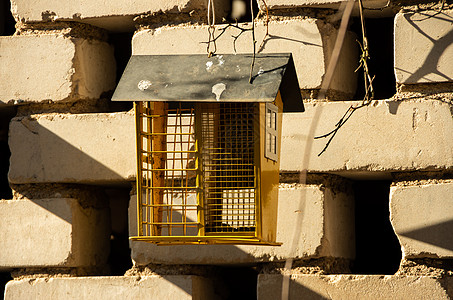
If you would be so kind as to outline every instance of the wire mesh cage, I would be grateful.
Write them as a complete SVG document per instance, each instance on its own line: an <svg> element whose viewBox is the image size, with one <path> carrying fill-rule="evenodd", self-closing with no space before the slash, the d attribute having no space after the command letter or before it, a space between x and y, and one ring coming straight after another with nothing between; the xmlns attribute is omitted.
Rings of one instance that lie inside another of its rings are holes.
<svg viewBox="0 0 453 300"><path fill-rule="evenodd" d="M137 138L138 167L141 180L138 181L138 187L139 235L159 243L195 242L193 243L224 242L234 240L248 242L256 238L259 194L257 187L258 169L257 165L259 144L259 122L256 117L259 104L252 103L176 104L171 105L161 102L138 102L136 106L138 131Z"/></svg>
<svg viewBox="0 0 453 300"><path fill-rule="evenodd" d="M112 98L113 101L134 101L136 120L137 164L137 214L138 234L130 239L161 244L208 244L212 243L277 245L276 238L280 144L283 101L287 111L304 111L292 56L288 52L253 56L256 68L259 72L251 77L249 68L251 56L247 54L207 56L201 55L132 55Z"/></svg>
<svg viewBox="0 0 453 300"><path fill-rule="evenodd" d="M137 107L138 125L140 129L138 133L138 167L142 180L138 181L139 186L138 191L143 191L138 194L141 198L139 208L141 227L141 235L148 236L178 236L197 235L198 231L197 211L198 207L197 199L199 191L196 180L197 168L196 164L197 154L194 132L194 108L181 108L167 109L168 104L164 103L141 102Z"/></svg>

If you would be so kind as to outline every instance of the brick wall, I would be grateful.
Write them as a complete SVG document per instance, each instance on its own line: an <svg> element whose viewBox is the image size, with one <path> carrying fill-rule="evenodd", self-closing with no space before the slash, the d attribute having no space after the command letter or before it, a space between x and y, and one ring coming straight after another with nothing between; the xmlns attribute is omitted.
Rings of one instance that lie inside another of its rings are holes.
<svg viewBox="0 0 453 300"><path fill-rule="evenodd" d="M344 3L340 1L266 0L269 11L268 36L263 0L254 8L263 12L256 18L256 39L261 53L292 52L306 112L284 114L283 119L277 235L280 246L208 245L159 246L127 239L136 233L134 116L129 103L113 103L110 97L131 54L205 54L208 35L207 0L175 1L47 1L13 0L0 8L0 282L6 299L91 299L97 297L136 299L279 299L286 285L291 299L327 298L344 299L361 298L366 299L413 298L450 299L453 295L453 63L453 5L443 2L414 4L369 0L364 1L364 7L381 9L364 9L370 48L370 72L375 75L376 98L369 105L355 111L321 155L328 139L313 139L332 130L350 106L358 106L365 93L361 70L354 72L359 65L361 31L358 4L355 3L326 99L318 98L333 54ZM239 29L230 26L217 41L218 53L248 53L252 51L251 32L247 31L234 41ZM216 32L221 32L231 18L231 6L243 0L215 0ZM242 16L240 26L250 26L250 15Z"/></svg>

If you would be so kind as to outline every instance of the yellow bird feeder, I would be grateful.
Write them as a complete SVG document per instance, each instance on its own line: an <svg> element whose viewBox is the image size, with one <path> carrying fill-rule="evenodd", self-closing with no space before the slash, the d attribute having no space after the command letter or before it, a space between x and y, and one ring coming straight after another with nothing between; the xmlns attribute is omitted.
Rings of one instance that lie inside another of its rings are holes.
<svg viewBox="0 0 453 300"><path fill-rule="evenodd" d="M250 63L252 55L219 55L209 58L204 55L142 55L132 56L113 96L113 101L134 101L136 118L137 166L137 206L138 234L130 239L161 244L252 244L277 245L276 240L279 170L279 163L282 111L304 111L302 100L291 54L269 54L256 56L254 69L255 75L250 76Z"/></svg>

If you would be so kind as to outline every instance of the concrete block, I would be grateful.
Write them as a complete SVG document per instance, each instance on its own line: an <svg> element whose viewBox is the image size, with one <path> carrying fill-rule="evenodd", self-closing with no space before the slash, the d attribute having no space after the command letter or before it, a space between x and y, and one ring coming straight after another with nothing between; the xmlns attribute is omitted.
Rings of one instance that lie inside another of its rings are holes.
<svg viewBox="0 0 453 300"><path fill-rule="evenodd" d="M375 101L369 106L358 109L337 133L327 149L322 155L318 156L328 141L327 138L314 140L313 137L323 135L335 129L335 125L351 105L356 105L360 102L339 102L305 103L306 112L302 113L284 114L283 118L281 158L280 169L286 171L294 171L307 170L311 172L333 173L352 178L366 178L370 177L391 179L390 172L401 171L452 169L453 164L453 122L449 104L440 101L423 99L423 101L399 101L383 100Z"/></svg>
<svg viewBox="0 0 453 300"><path fill-rule="evenodd" d="M324 257L353 258L355 254L354 233L353 196L338 190L317 185L298 186L282 184L279 193L279 199L277 223L277 242L281 242L282 246L220 245L187 245L157 246L150 243L135 241L130 242L132 258L136 265L159 264L246 264L271 261L282 261L288 258L302 259ZM129 212L129 233L132 237L137 234L136 213L136 196L131 196Z"/></svg>
<svg viewBox="0 0 453 300"><path fill-rule="evenodd" d="M45 114L14 118L10 125L10 136L9 143L11 151L9 178L10 182L15 184L52 182L67 183L126 184L135 178L136 169L134 113L130 112L123 112L119 113L81 114Z"/></svg>
<svg viewBox="0 0 453 300"><path fill-rule="evenodd" d="M104 2L84 0L78 1L62 0L64 1L42 0L31 1L23 0L12 0L12 12L15 18L24 22L32 22L64 20L80 21L113 31L133 31L134 27L133 18L137 15L159 13L175 13L197 11L206 11L208 2L203 0L155 0L151 1L143 0L133 0L129 1L115 0ZM215 2L216 15L219 21L225 16L230 8L229 1L222 0Z"/></svg>
<svg viewBox="0 0 453 300"><path fill-rule="evenodd" d="M421 258L425 257L444 258L453 259L453 180L429 181L424 180L418 181L412 181L394 184L391 188L390 195L390 201L391 223L402 247L403 258Z"/></svg>
<svg viewBox="0 0 453 300"><path fill-rule="evenodd" d="M452 295L445 286L451 285L453 281L451 277L443 278L445 279L420 276L395 276L373 275L324 275L326 276L292 274L289 288L289 299L364 299L375 300L380 299L384 300L389 299L451 299ZM258 277L258 299L263 300L280 299L282 288L282 275L272 274L260 274Z"/></svg>
<svg viewBox="0 0 453 300"><path fill-rule="evenodd" d="M304 170L314 173L332 173L356 179L371 178L391 179L391 172L452 169L453 163L453 121L448 104L434 100L412 101L402 101L378 100L369 106L357 110L336 135L324 154L318 156L328 139L313 140L313 137L330 132L352 103L355 106L359 102L322 102L305 104L306 109L304 113L283 113L281 171L298 172ZM9 179L13 184L55 182L63 183L122 184L134 180L136 172L134 116L132 112L69 115L46 114L15 118L11 121L9 145L12 152Z"/></svg>
<svg viewBox="0 0 453 300"><path fill-rule="evenodd" d="M79 38L70 38L55 34L42 35L6 36L0 38L0 80L2 84L0 91L0 103L12 104L25 102L62 101L72 101L82 99L98 99L103 92L115 89L115 61L112 47L104 42Z"/></svg>
<svg viewBox="0 0 453 300"><path fill-rule="evenodd" d="M5 300L20 299L62 299L73 300L104 299L149 299L153 300L168 299L177 299L181 300L190 299L203 300L216 299L210 280L202 277L190 275L167 275L161 276L153 275L155 276L133 277L84 277L62 278L48 278L26 279L14 281L10 281L6 286L5 293Z"/></svg>
<svg viewBox="0 0 453 300"><path fill-rule="evenodd" d="M339 0L266 0L266 3L269 9L280 9L300 7L317 7L330 8L337 9L343 1ZM363 2L365 7L382 7L386 5L386 1L378 0L364 0Z"/></svg>
<svg viewBox="0 0 453 300"><path fill-rule="evenodd" d="M337 32L334 27L319 20L307 18L307 19L295 19L280 21L270 21L269 26L269 35L265 40L259 53L292 52L301 90L302 89L316 89L320 88L327 64L330 58ZM137 55L182 54L206 54L206 44L201 42L208 42L208 35L207 26L196 26L161 27L161 28L139 31L134 35L132 43L133 54ZM353 72L357 65L357 47L354 34L348 33L346 37L335 74L331 86L332 90L351 96L355 94L357 74ZM243 32L234 44L234 37L241 33L238 29L230 27L216 40L218 54L233 54L235 44L237 53L253 53L251 31ZM257 22L255 30L257 49L262 42L266 32L263 22ZM226 25L217 25L215 33L217 37ZM251 25L242 24L241 26L250 27Z"/></svg>
<svg viewBox="0 0 453 300"><path fill-rule="evenodd" d="M319 8L341 10L341 6L345 5L347 1L339 0L266 0L267 7L271 12L271 14L273 10L293 10L296 8ZM363 13L367 17L393 17L394 13L391 7L386 7L388 1L384 0L364 0L363 4L365 8L375 8L373 9L364 9ZM360 16L360 13L357 1L353 6L352 15L355 16ZM257 1L261 7L263 11L265 8L261 1ZM341 18L341 14L338 14L338 17Z"/></svg>
<svg viewBox="0 0 453 300"><path fill-rule="evenodd" d="M395 42L394 46L395 52L394 62L395 68L395 74L397 83L411 84L423 83L448 82L453 82L453 47L450 46L453 42L453 10L442 10L442 12L432 11L412 12L400 13L395 16Z"/></svg>
<svg viewBox="0 0 453 300"><path fill-rule="evenodd" d="M110 226L108 209L97 209L89 207L82 207L77 199L71 198L47 198L49 199L19 200L0 200L0 269L35 267L74 267L97 266L105 264L109 253Z"/></svg>

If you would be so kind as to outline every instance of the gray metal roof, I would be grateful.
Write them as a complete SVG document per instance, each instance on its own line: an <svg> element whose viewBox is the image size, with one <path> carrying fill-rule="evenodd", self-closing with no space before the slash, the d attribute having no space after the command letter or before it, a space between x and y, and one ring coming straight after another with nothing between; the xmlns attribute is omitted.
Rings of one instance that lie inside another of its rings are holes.
<svg viewBox="0 0 453 300"><path fill-rule="evenodd" d="M255 61L251 83L249 82L252 54L232 54L216 55L209 58L205 55L132 55L112 98L113 101L179 101L202 102L273 102L280 89L285 111L300 111L304 110L296 73L291 53L282 53L280 54L257 54Z"/></svg>

